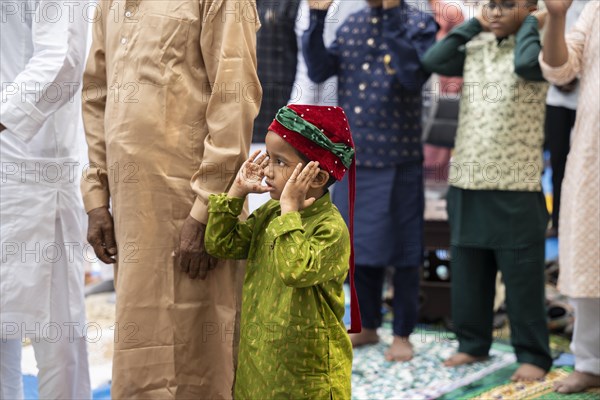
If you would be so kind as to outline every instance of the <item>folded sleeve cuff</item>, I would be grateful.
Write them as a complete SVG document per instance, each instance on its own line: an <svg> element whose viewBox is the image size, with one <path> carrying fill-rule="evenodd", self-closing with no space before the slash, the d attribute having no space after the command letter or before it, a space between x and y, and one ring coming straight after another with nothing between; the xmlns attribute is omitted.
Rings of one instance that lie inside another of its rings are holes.
<svg viewBox="0 0 600 400"><path fill-rule="evenodd" d="M226 193L221 194L213 194L209 195L209 201L207 213L228 213L236 217L240 215L243 209L244 199L240 198L228 197Z"/></svg>
<svg viewBox="0 0 600 400"><path fill-rule="evenodd" d="M194 219L203 224L206 225L208 220L208 206L203 201L198 198L197 197L191 209L190 214Z"/></svg>
<svg viewBox="0 0 600 400"><path fill-rule="evenodd" d="M102 191L97 191L93 192L82 193L82 197L86 213L87 213L94 209L102 207L109 207L109 194Z"/></svg>
<svg viewBox="0 0 600 400"><path fill-rule="evenodd" d="M573 69L568 59L563 66L553 67L544 62L543 57L543 50L539 55L539 62L544 78L549 82L555 85L561 86L566 84L570 82L575 78L576 74Z"/></svg>
<svg viewBox="0 0 600 400"><path fill-rule="evenodd" d="M1 122L7 129L21 140L27 143L32 139L41 128L45 121L44 117L37 108L29 103L16 103L12 100L7 102L0 102L0 108Z"/></svg>
<svg viewBox="0 0 600 400"><path fill-rule="evenodd" d="M95 169L85 170L80 182L80 188L85 210L87 212L100 207L109 207L110 201L110 193L108 189L108 183L106 179L106 175L101 173L101 169Z"/></svg>

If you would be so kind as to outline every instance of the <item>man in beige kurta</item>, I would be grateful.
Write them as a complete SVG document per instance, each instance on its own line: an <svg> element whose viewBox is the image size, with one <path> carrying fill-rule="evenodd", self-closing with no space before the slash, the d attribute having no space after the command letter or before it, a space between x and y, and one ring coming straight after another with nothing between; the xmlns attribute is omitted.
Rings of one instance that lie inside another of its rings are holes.
<svg viewBox="0 0 600 400"><path fill-rule="evenodd" d="M209 193L225 192L248 153L253 120L260 105L261 90L256 71L255 35L259 26L254 0L159 0L149 1L101 0L95 16L93 42L84 78L83 109L90 163L82 182L83 199L89 216L88 238L99 258L105 262L118 264L115 272L117 300L112 395L113 399L208 399L231 398L234 369L234 327L238 308L240 268L233 261L218 265L204 253L203 239Z"/></svg>

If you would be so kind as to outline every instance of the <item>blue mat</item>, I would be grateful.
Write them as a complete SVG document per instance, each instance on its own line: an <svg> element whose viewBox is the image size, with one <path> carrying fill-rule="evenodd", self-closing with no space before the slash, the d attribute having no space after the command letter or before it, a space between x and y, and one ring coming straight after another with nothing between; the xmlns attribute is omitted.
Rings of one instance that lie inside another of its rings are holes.
<svg viewBox="0 0 600 400"><path fill-rule="evenodd" d="M558 256L558 238L549 238L547 239L546 240L546 252L545 250L546 257L545 257L547 261L557 260Z"/></svg>

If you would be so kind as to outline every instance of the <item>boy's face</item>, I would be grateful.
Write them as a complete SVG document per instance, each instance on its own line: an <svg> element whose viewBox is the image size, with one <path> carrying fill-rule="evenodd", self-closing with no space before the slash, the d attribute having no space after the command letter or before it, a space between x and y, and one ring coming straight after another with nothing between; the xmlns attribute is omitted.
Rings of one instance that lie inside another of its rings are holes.
<svg viewBox="0 0 600 400"><path fill-rule="evenodd" d="M276 133L269 131L266 136L265 142L267 155L269 156L269 163L265 171L265 183L274 190L270 192L271 198L275 200L279 200L286 183L297 165L301 163L304 168L305 163L301 158L293 147Z"/></svg>
<svg viewBox="0 0 600 400"><path fill-rule="evenodd" d="M489 20L490 31L497 37L502 38L514 34L518 31L526 17L538 8L527 0L491 0L485 5L483 17Z"/></svg>

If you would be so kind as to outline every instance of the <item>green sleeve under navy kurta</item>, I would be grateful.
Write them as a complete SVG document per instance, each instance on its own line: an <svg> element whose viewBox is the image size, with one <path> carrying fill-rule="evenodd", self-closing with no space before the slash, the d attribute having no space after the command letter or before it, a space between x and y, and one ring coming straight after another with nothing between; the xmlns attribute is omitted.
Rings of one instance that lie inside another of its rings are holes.
<svg viewBox="0 0 600 400"><path fill-rule="evenodd" d="M221 194L209 196L209 217L205 239L206 250L218 258L248 259L243 291L239 355L234 393L236 399L275 399L279 398L334 399L349 399L351 392L352 347L343 320L345 306L343 284L349 269L350 245L349 234L344 221L327 193L306 209L281 216L279 202L270 201L258 209L245 221L238 220L245 200Z"/></svg>

